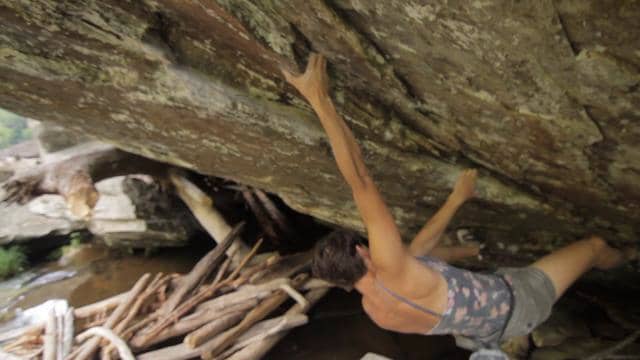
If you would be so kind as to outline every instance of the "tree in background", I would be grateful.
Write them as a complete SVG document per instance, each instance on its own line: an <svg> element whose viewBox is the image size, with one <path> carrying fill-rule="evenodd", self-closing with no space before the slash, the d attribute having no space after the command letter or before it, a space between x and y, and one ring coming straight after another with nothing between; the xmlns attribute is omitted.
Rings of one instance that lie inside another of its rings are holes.
<svg viewBox="0 0 640 360"><path fill-rule="evenodd" d="M31 138L31 132L27 125L27 120L20 116L2 109L0 109L0 149L5 148Z"/></svg>

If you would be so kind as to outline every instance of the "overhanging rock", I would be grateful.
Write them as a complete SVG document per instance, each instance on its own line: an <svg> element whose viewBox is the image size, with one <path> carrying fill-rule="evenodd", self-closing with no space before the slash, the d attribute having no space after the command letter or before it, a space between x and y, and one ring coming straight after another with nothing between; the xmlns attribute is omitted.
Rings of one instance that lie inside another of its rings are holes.
<svg viewBox="0 0 640 360"><path fill-rule="evenodd" d="M599 232L619 244L637 241L640 227L640 94L637 87L640 82L640 2L605 4L598 1L472 2L431 1L427 4L406 0L368 2L356 0L266 1L223 0L213 1L77 1L32 0L0 2L0 106L35 119L49 120L113 143L126 150L209 174L229 178L279 194L292 207L333 223L361 229L361 224L348 191L334 165L326 139L309 107L282 80L278 69L302 63L310 50L320 51L329 58L335 101L364 147L366 161L407 237L414 233L446 197L459 171L467 166L482 168L478 199L464 208L456 225L482 228L491 253L505 260L499 243L509 242L510 258L517 263L588 232Z"/></svg>

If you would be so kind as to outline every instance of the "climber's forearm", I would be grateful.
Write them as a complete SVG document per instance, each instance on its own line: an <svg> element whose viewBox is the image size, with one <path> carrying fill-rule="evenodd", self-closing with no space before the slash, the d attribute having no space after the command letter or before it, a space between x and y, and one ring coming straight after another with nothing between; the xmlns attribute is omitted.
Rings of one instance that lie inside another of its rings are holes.
<svg viewBox="0 0 640 360"><path fill-rule="evenodd" d="M452 194L449 197L445 203L429 220L418 233L411 243L409 248L412 255L416 256L425 255L432 249L437 246L443 233L459 208L464 203L460 199Z"/></svg>

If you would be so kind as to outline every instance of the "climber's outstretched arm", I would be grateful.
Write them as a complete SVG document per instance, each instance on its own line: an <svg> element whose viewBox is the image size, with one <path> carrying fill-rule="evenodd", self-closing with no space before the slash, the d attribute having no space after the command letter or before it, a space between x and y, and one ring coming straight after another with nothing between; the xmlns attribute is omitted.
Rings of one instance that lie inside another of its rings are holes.
<svg viewBox="0 0 640 360"><path fill-rule="evenodd" d="M418 256L428 254L432 249L438 245L440 238L458 209L463 205L465 201L474 196L475 187L475 183L477 176L477 171L468 169L462 172L457 181L452 192L445 203L426 224L418 233L411 243L409 248L410 252L413 256Z"/></svg>
<svg viewBox="0 0 640 360"><path fill-rule="evenodd" d="M351 131L337 112L328 93L328 80L326 72L326 61L322 55L312 54L309 59L306 71L301 75L295 75L283 70L285 77L309 102L318 116L327 135L339 170L350 187L355 201L368 233L371 257L372 261L378 269L389 274L400 273L407 262L408 251L401 240L400 234L393 218L380 193L370 176L362 158L361 151Z"/></svg>

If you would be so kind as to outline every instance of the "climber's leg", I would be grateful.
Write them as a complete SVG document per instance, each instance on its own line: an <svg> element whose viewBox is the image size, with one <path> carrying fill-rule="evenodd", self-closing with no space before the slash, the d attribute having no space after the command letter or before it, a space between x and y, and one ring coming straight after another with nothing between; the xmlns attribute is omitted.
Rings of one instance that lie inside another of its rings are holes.
<svg viewBox="0 0 640 360"><path fill-rule="evenodd" d="M601 237L592 237L578 241L560 249L540 259L530 266L541 269L551 280L554 286L556 294L556 300L584 273L594 267L605 270L621 265L625 261L625 257L621 251L611 248Z"/></svg>

